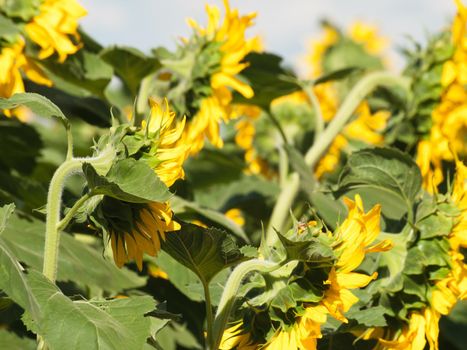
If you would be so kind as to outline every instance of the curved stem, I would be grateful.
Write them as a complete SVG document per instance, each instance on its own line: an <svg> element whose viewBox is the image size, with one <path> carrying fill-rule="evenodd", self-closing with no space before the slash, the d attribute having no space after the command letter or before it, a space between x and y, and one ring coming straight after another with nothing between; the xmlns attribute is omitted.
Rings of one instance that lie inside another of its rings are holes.
<svg viewBox="0 0 467 350"><path fill-rule="evenodd" d="M353 113L365 96L378 86L383 85L398 85L406 88L410 82L405 77L397 76L387 72L377 72L369 74L360 80L347 96L335 116L305 155L305 162L312 170L316 164L328 148L350 119ZM272 213L266 233L267 240L268 244L274 244L277 238L274 234L274 229L282 231L284 223L294 199L298 193L300 180L297 173L292 173L288 184L283 187Z"/></svg>
<svg viewBox="0 0 467 350"><path fill-rule="evenodd" d="M253 259L239 264L232 272L228 279L223 291L214 320L213 328L212 341L208 350L217 350L221 341L224 330L234 302L239 288L244 277L251 272L255 271L262 272L270 272L280 267L281 264L258 259Z"/></svg>
<svg viewBox="0 0 467 350"><path fill-rule="evenodd" d="M92 192L88 192L76 201L72 207L66 214L62 220L58 223L57 228L58 231L61 231L66 228L66 227L73 217L74 215L85 202L94 195Z"/></svg>
<svg viewBox="0 0 467 350"><path fill-rule="evenodd" d="M64 183L67 177L73 173L80 171L82 166L82 162L76 159L72 159L64 162L55 172L50 182L47 200L46 229L44 256L43 273L47 278L53 282L55 282L57 269L57 265L59 241L59 231L57 228L60 217L60 212L62 200L62 195Z"/></svg>
<svg viewBox="0 0 467 350"><path fill-rule="evenodd" d="M319 138L308 151L305 156L305 161L312 169L331 144L335 138L349 121L354 111L365 97L378 86L385 85L397 85L406 86L408 82L407 78L393 75L393 74L386 72L375 72L368 75L361 79L350 92L345 99L335 116Z"/></svg>
<svg viewBox="0 0 467 350"><path fill-rule="evenodd" d="M114 152L110 149L104 151L96 157L74 158L67 160L58 167L51 180L49 187L47 200L46 231L43 268L43 274L54 283L56 279L58 254L60 234L60 228L67 224L71 216L66 215L65 222L60 222L60 213L62 201L62 194L65 181L67 177L74 173L78 173L82 171L82 164L86 162L101 170L110 168L114 158ZM82 205L87 198L81 198L78 205ZM71 209L75 211L78 210L79 206L75 205Z"/></svg>
<svg viewBox="0 0 467 350"><path fill-rule="evenodd" d="M280 231L288 215L293 202L299 190L300 178L298 173L294 172L289 177L278 197L269 221L266 233L266 243L270 246L274 245L277 239L277 235L273 233L274 229Z"/></svg>

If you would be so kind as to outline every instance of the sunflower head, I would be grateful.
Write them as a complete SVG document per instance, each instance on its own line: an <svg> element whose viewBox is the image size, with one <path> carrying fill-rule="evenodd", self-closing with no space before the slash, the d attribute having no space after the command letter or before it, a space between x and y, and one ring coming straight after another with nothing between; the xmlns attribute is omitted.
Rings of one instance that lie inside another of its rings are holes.
<svg viewBox="0 0 467 350"><path fill-rule="evenodd" d="M140 270L142 269L143 253L155 256L160 249L161 244L161 240L165 240L166 232L180 230L180 225L172 219L172 214L169 203L148 202L150 203L131 203L118 200L108 197L104 197L98 208L98 212L100 217L100 223L105 230L111 243L114 260L117 266L121 267L130 260L134 260Z"/></svg>

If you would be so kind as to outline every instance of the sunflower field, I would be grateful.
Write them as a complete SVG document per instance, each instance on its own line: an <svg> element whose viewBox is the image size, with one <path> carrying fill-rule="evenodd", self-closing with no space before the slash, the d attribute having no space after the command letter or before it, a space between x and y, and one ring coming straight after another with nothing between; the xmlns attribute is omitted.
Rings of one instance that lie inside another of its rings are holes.
<svg viewBox="0 0 467 350"><path fill-rule="evenodd" d="M223 6L206 6L205 21L188 20L191 35L177 41L176 49L157 47L146 53L126 45L103 46L79 26L87 12L78 0L0 0L0 350L122 349L323 350L342 349L466 350L467 342L467 267L465 263L467 240L467 9L461 0L453 0L458 11L423 42L411 42L402 49L403 68L391 70L385 53L387 42L374 27L359 21L346 28L323 20L321 38L312 42L306 53L307 74L299 74L282 62L282 57L269 52L254 29L255 13L244 14L224 0Z"/></svg>

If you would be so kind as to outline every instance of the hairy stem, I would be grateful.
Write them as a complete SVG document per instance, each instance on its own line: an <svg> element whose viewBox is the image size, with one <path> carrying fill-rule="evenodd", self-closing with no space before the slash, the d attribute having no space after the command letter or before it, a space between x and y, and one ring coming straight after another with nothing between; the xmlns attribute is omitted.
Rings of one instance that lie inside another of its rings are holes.
<svg viewBox="0 0 467 350"><path fill-rule="evenodd" d="M62 200L62 195L64 183L68 176L81 170L82 162L76 159L72 159L66 161L57 169L52 178L49 187L47 199L46 231L44 257L43 273L47 278L53 282L55 282L57 269L57 265L59 241L59 234L58 225L60 218L60 212Z"/></svg>
<svg viewBox="0 0 467 350"><path fill-rule="evenodd" d="M386 72L377 72L369 74L360 80L350 92L342 104L335 116L311 147L307 152L305 156L305 162L312 170L331 144L335 138L342 130L351 118L354 111L365 97L374 89L378 86L397 85L407 88L409 82L406 78ZM266 233L267 240L268 244L274 244L277 238L274 234L274 229L282 231L285 220L292 205L292 203L298 193L300 181L299 176L296 172L290 175L290 181L282 189L272 213Z"/></svg>
<svg viewBox="0 0 467 350"><path fill-rule="evenodd" d="M60 230L68 223L72 216L88 198L85 196L78 200L78 205L74 204L72 208L73 214L65 216L64 222L60 222L60 213L62 201L62 197L63 189L66 179L72 174L81 172L83 163L90 163L97 169L108 171L116 153L110 148L105 150L96 157L74 158L67 160L58 167L51 180L49 187L47 199L46 232L44 254L43 273L47 278L53 282L56 280Z"/></svg>
<svg viewBox="0 0 467 350"><path fill-rule="evenodd" d="M253 259L239 264L232 272L228 279L222 294L214 320L213 328L212 341L209 350L217 350L221 341L224 330L233 305L239 288L244 277L248 274L255 271L262 272L270 272L280 267L282 264L258 259Z"/></svg>

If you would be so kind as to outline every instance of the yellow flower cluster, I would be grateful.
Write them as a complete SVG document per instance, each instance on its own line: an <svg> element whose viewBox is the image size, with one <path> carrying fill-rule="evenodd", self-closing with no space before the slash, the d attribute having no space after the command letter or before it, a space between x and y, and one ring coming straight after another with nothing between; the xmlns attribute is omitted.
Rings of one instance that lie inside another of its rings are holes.
<svg viewBox="0 0 467 350"><path fill-rule="evenodd" d="M467 20L467 9L460 0L456 0L458 11L453 23L451 31L453 44L455 48L452 58L443 65L441 80L443 90L440 103L432 112L432 126L428 139L420 141L417 148L417 163L422 171L424 188L431 193L436 192L436 188L444 180L442 160L453 161L454 157L453 152L462 156L467 155L467 145L465 141L467 126L467 92L466 88L467 82L467 34L466 30Z"/></svg>
<svg viewBox="0 0 467 350"><path fill-rule="evenodd" d="M364 101L360 105L355 112L356 116L354 120L347 125L341 134L336 137L330 147L326 155L320 160L315 169L315 175L319 178L324 174L334 170L340 159L341 150L347 148L349 139L359 140L374 145L380 145L383 141L383 136L378 132L385 128L390 113L386 111L379 111L375 113L371 113L368 103ZM321 39L311 43L311 52L307 59L311 68L311 76L315 78L323 74L323 62L324 56L329 48L336 44L340 35L335 28L329 25L325 25L323 35ZM384 49L387 45L387 40L379 36L376 28L361 22L355 22L349 29L347 35L354 41L364 46L367 52L374 55L381 55ZM320 104L321 115L326 123L332 120L337 111L339 104L339 99L336 87L332 82L326 82L315 87L314 92Z"/></svg>
<svg viewBox="0 0 467 350"><path fill-rule="evenodd" d="M56 52L58 54L60 63L66 60L67 55L74 53L80 48L70 40L69 34L78 39L77 28L78 24L77 19L87 14L86 11L78 4L76 0L44 0L40 7L40 11L38 15L32 18L30 22L26 24L25 30L29 38L42 48L39 54L39 59L47 58ZM8 98L16 93L21 93L25 91L22 75L23 72L29 78L36 83L50 87L52 83L38 65L24 54L25 42L24 38L18 37L17 41L10 45L2 47L0 51L0 97ZM23 110L19 108L13 113L21 119L23 115ZM6 111L7 116L11 116L11 111Z"/></svg>
<svg viewBox="0 0 467 350"><path fill-rule="evenodd" d="M211 76L210 83L212 90L212 95L202 100L199 111L188 124L183 138L183 142L191 145L191 153L196 154L202 149L206 137L215 147L222 147L223 143L220 133L220 125L221 121L225 122L233 118L235 114L231 112L230 104L232 100L232 90L237 91L245 97L250 99L254 94L252 88L236 76L248 65L242 61L247 54L260 49L260 43L258 37L250 39L245 39L245 32L252 24L256 14L252 13L241 17L236 9L231 9L227 0L223 2L226 10L224 21L220 24L220 13L218 8L214 6L206 6L208 17L208 24L206 28L200 27L194 20L190 19L189 23L199 35L205 37L209 40L220 44L220 50L222 55L219 70Z"/></svg>
<svg viewBox="0 0 467 350"><path fill-rule="evenodd" d="M305 313L297 318L295 324L287 329L279 329L263 348L269 350L294 349L309 350L316 349L317 340L322 337L320 326L326 322L328 314L343 322L348 322L344 315L359 299L349 290L364 287L376 277L376 273L370 276L364 274L353 272L363 261L367 253L386 251L392 248L392 243L386 239L373 245L380 232L380 213L381 209L378 204L365 214L360 196L356 194L355 201L345 199L349 212L347 217L334 235L330 234L334 241L333 249L338 259L331 271L325 284L329 286L321 301L315 305L311 304L305 307ZM220 349L254 349L249 334L241 328L241 324L237 324L225 331Z"/></svg>
<svg viewBox="0 0 467 350"><path fill-rule="evenodd" d="M165 232L179 230L180 224L172 220L172 213L169 202L152 202L132 207L134 222L131 230L124 231L114 230L110 232L112 247L115 262L120 268L125 263L134 259L139 269L142 270L142 261L144 253L154 256L160 249L160 239L165 240ZM141 132L149 137L152 143L149 152L144 154L142 158L146 160L161 180L169 187L178 179L184 178L183 164L188 155L189 147L179 143L185 126L185 118L180 122L176 122L175 113L169 109L168 101L164 100L164 109L151 98L150 103L151 108L149 122L143 121Z"/></svg>

